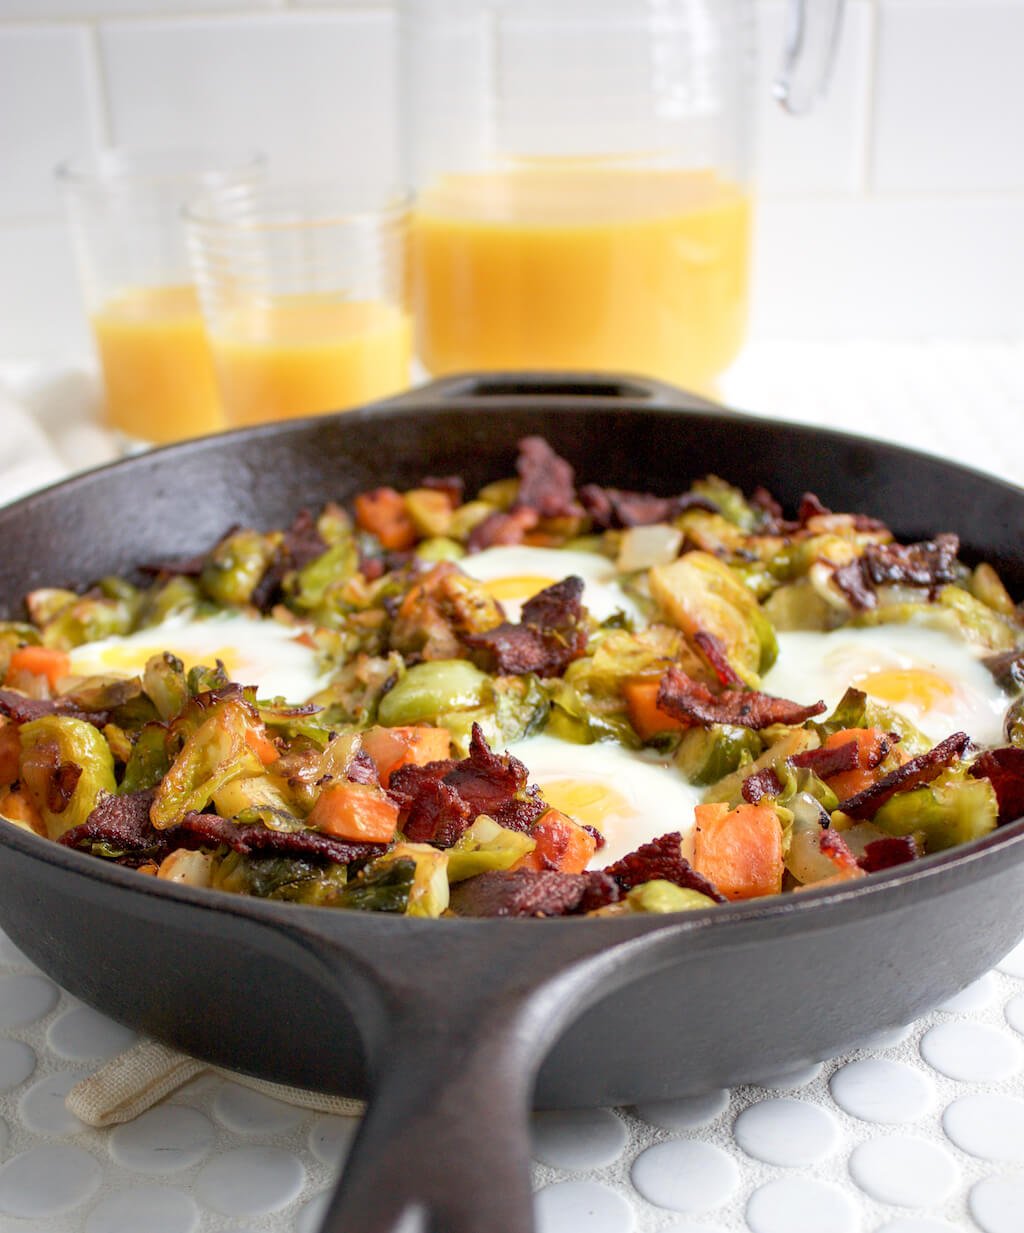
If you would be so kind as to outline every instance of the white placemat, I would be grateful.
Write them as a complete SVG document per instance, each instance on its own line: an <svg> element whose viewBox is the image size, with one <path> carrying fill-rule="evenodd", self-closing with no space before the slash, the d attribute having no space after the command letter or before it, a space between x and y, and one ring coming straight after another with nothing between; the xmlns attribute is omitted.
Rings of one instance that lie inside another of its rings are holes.
<svg viewBox="0 0 1024 1233"><path fill-rule="evenodd" d="M645 1108L540 1114L533 1121L539 1233L950 1233L954 1230L1012 1233L1024 1231L1024 943L981 980L916 1023L888 1032L844 1057L788 1075L751 1075L752 1085ZM132 1123L106 1131L86 1127L66 1111L64 1096L76 1082L137 1038L72 998L32 966L7 939L0 940L0 1233L315 1233L329 1187L355 1132L355 1121L298 1109L207 1072ZM749 348L721 388L732 404L809 423L826 423L919 446L1024 483L1024 455L1015 448L1024 414L1024 348L1007 346L778 345ZM7 379L16 401L0 402L0 424L18 449L0 453L0 501L114 454L114 443L94 424L95 387L86 373L46 377L23 373Z"/></svg>

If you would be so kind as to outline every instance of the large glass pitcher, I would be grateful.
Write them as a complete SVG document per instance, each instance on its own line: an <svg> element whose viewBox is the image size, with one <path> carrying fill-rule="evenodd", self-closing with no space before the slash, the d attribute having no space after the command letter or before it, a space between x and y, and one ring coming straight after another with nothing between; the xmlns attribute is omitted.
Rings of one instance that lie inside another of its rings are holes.
<svg viewBox="0 0 1024 1233"><path fill-rule="evenodd" d="M755 18L753 0L402 0L402 76L406 175L416 194L412 233L411 289L417 318L419 359L433 375L468 369L548 368L632 371L706 389L737 354L746 327L751 219L751 145ZM804 110L825 84L838 37L843 0L793 0L777 96L790 111Z"/></svg>

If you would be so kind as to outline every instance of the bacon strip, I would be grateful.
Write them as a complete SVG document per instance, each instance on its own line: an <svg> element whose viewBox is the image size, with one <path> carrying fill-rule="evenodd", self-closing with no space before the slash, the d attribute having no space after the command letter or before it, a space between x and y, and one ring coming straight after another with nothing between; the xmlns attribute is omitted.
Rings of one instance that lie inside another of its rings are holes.
<svg viewBox="0 0 1024 1233"><path fill-rule="evenodd" d="M32 698L13 690L0 689L0 713L18 723L26 723L44 716L53 715L74 718L85 721L100 729L110 722L110 713L106 711L84 711L68 698L40 699Z"/></svg>
<svg viewBox="0 0 1024 1233"><path fill-rule="evenodd" d="M464 880L451 888L451 908L457 915L479 917L541 917L562 916L599 907L618 899L618 891L615 883L600 872L571 874L554 871L523 870L492 871Z"/></svg>
<svg viewBox="0 0 1024 1233"><path fill-rule="evenodd" d="M527 831L548 808L527 786L528 773L523 763L513 756L495 754L488 746L479 725L473 725L468 758L459 761L448 759L419 766L409 765L398 768L390 778L388 792L399 808L399 827L410 841L431 843L439 847L451 846L479 814L486 814L510 829Z"/></svg>
<svg viewBox="0 0 1024 1233"><path fill-rule="evenodd" d="M693 641L714 672L722 687L744 689L746 684L733 668L727 657L724 645L721 640L709 632L697 631L693 636Z"/></svg>
<svg viewBox="0 0 1024 1233"><path fill-rule="evenodd" d="M534 509L523 507L508 512L496 511L489 515L470 532L467 543L467 550L472 553L494 546L507 546L521 543L526 533L536 527L539 517Z"/></svg>
<svg viewBox="0 0 1024 1233"><path fill-rule="evenodd" d="M175 848L173 829L158 832L151 824L149 814L154 796L154 789L119 795L103 795L84 822L64 833L59 839L59 843L70 848L91 850L96 843L122 855L113 858L117 862L134 868L152 860L159 862Z"/></svg>
<svg viewBox="0 0 1024 1233"><path fill-rule="evenodd" d="M969 772L972 777L989 779L996 794L999 810L997 822L1001 825L1024 816L1024 751L1015 747L1005 747L984 752L972 765Z"/></svg>
<svg viewBox="0 0 1024 1233"><path fill-rule="evenodd" d="M579 493L580 500L595 527L602 530L643 526L670 521L686 509L699 508L716 514L719 510L709 499L689 493L671 497L604 487L594 484L582 486Z"/></svg>
<svg viewBox="0 0 1024 1233"><path fill-rule="evenodd" d="M580 578L571 576L541 591L524 604L519 624L504 622L493 629L480 633L460 633L461 641L472 650L486 653L492 670L504 675L522 675L530 672L549 677L561 675L571 662L584 654L587 643L587 632L582 622L582 599L584 584Z"/></svg>
<svg viewBox="0 0 1024 1233"><path fill-rule="evenodd" d="M807 706L752 690L727 689L716 696L703 684L694 680L674 665L661 679L656 705L674 717L707 726L714 724L728 724L759 730L774 724L797 725L828 709L822 700Z"/></svg>
<svg viewBox="0 0 1024 1233"><path fill-rule="evenodd" d="M575 489L575 474L571 465L554 451L543 437L531 436L519 440L519 452L516 467L520 480L515 506L532 510L542 518L577 517L583 512L576 500Z"/></svg>
<svg viewBox="0 0 1024 1233"><path fill-rule="evenodd" d="M388 845L380 843L351 843L312 829L293 831L279 831L257 824L240 825L211 813L188 812L171 832L177 846L195 847L224 845L239 854L293 856L305 858L314 857L345 864L354 861L366 861L383 854Z"/></svg>
<svg viewBox="0 0 1024 1233"><path fill-rule="evenodd" d="M837 746L804 751L788 759L794 767L809 769L821 779L827 779L835 775L858 768L859 764L859 747L856 741L852 739Z"/></svg>
<svg viewBox="0 0 1024 1233"><path fill-rule="evenodd" d="M867 611L876 607L878 602L877 595L869 583L863 558L856 559L834 570L832 576L833 581L848 601L855 611Z"/></svg>
<svg viewBox="0 0 1024 1233"><path fill-rule="evenodd" d="M849 816L859 819L871 819L881 806L894 796L925 784L937 777L940 772L958 761L970 744L970 739L966 733L958 732L945 739L930 750L911 759L885 776L869 787L840 803L839 808Z"/></svg>
<svg viewBox="0 0 1024 1233"><path fill-rule="evenodd" d="M777 798L782 790L782 784L773 768L769 767L744 778L741 787L741 794L746 802L752 804L757 804L764 798Z"/></svg>
<svg viewBox="0 0 1024 1233"><path fill-rule="evenodd" d="M959 547L959 539L955 534L945 533L936 536L934 540L924 541L907 545L893 544L882 545L870 544L866 546L863 559L869 580L876 586L886 584L901 584L931 588L953 582L956 576L954 568Z"/></svg>
<svg viewBox="0 0 1024 1233"><path fill-rule="evenodd" d="M691 866L681 853L682 834L675 830L645 844L605 868L603 872L613 878L623 892L650 880L665 880L684 888L696 890L718 902L726 902L725 898L710 881Z"/></svg>
<svg viewBox="0 0 1024 1233"><path fill-rule="evenodd" d="M896 837L884 837L866 844L864 854L857 862L861 868L870 873L885 869L917 859L923 854L917 840L911 835Z"/></svg>

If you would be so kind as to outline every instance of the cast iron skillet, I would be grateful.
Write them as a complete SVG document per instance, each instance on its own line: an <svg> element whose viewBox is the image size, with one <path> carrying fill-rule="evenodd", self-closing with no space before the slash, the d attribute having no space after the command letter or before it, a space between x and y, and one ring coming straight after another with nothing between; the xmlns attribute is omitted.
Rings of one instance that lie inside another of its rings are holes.
<svg viewBox="0 0 1024 1233"><path fill-rule="evenodd" d="M1024 933L1024 821L978 842L851 885L671 917L598 920L410 920L299 907L159 883L12 828L2 828L0 922L26 954L77 996L120 1021L210 1061L281 1082L372 1099L323 1233L392 1233L405 1220L436 1233L527 1233L532 1228L527 1113L529 1105L564 1107L649 1101L740 1082L847 1048L873 1031L907 1021L975 978ZM14 615L24 592L41 584L82 584L143 561L203 550L233 524L282 525L299 509L388 481L403 489L427 474L462 473L469 489L512 472L517 438L539 432L575 464L579 479L672 494L711 470L749 489L763 482L791 507L809 486L830 506L883 516L903 538L955 529L969 556L982 553L1001 570L1013 594L1024 593L1024 492L947 462L857 437L734 415L674 390L639 380L525 375L447 380L383 405L336 417L265 427L172 447L73 479L0 512L0 610Z"/></svg>

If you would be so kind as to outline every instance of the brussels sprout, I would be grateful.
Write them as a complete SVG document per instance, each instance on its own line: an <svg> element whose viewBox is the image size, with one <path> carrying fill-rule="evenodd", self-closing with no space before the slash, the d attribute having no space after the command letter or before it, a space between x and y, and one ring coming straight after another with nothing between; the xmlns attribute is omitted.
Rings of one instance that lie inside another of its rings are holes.
<svg viewBox="0 0 1024 1233"><path fill-rule="evenodd" d="M693 551L669 565L652 568L648 575L652 594L672 623L689 635L704 631L719 639L732 666L749 685L759 684L759 674L768 670L777 656L777 642L770 620L764 615L754 595L725 563L705 552Z"/></svg>
<svg viewBox="0 0 1024 1233"><path fill-rule="evenodd" d="M708 896L689 888L684 888L663 879L655 879L635 886L626 894L626 901L633 912L646 913L665 913L695 910L716 906L715 901Z"/></svg>
<svg viewBox="0 0 1024 1233"><path fill-rule="evenodd" d="M842 614L820 594L808 579L804 578L781 586L770 595L764 604L763 611L776 629L782 631L806 630L815 631L825 631L836 627L843 619Z"/></svg>
<svg viewBox="0 0 1024 1233"><path fill-rule="evenodd" d="M7 675L11 654L20 647L27 645L38 645L41 641L39 631L31 625L18 622L0 622L0 682Z"/></svg>
<svg viewBox="0 0 1024 1233"><path fill-rule="evenodd" d="M377 868L385 868L390 864L412 860L415 871L405 910L407 916L438 918L447 908L449 901L449 882L447 874L448 852L439 850L428 844L403 842L397 844L386 854L373 863Z"/></svg>
<svg viewBox="0 0 1024 1233"><path fill-rule="evenodd" d="M188 737L157 788L150 815L153 825L159 829L173 825L188 811L201 811L224 785L235 779L261 774L264 766L247 741L247 733L256 726L252 709L241 700L229 700L220 704Z"/></svg>
<svg viewBox="0 0 1024 1233"><path fill-rule="evenodd" d="M947 772L929 784L894 796L877 811L873 819L874 824L889 835L899 836L919 833L923 836L926 851L930 853L946 849L988 833L997 826L998 802L992 785L987 779L964 777L962 772Z"/></svg>
<svg viewBox="0 0 1024 1233"><path fill-rule="evenodd" d="M853 728L874 728L886 732L893 732L901 736L901 750L909 756L915 756L932 748L932 742L901 714L868 698L864 691L849 687L830 716L819 722L811 721L808 727L817 732L822 742L836 732Z"/></svg>
<svg viewBox="0 0 1024 1233"><path fill-rule="evenodd" d="M683 535L688 544L710 554L729 558L745 554L747 546L747 536L733 523L721 515L698 509L689 509L674 520L674 525Z"/></svg>
<svg viewBox="0 0 1024 1233"><path fill-rule="evenodd" d="M42 639L45 645L67 649L84 643L129 633L133 627L134 613L134 603L121 599L86 596L80 598L76 597L74 602L64 608L43 626Z"/></svg>
<svg viewBox="0 0 1024 1233"><path fill-rule="evenodd" d="M289 579L286 588L291 604L304 611L313 611L320 607L331 589L351 578L358 570L358 553L354 540L349 536L334 543L323 553L305 566Z"/></svg>
<svg viewBox="0 0 1024 1233"><path fill-rule="evenodd" d="M785 779L787 772L786 760L813 746L815 742L813 735L802 728L779 730L782 734L770 743L753 762L741 762L739 768L708 788L702 798L703 803L726 802L732 809L742 801L742 784L747 777L770 767L775 770L781 781ZM768 739L775 734L775 729L765 729L760 733L762 740Z"/></svg>
<svg viewBox="0 0 1024 1233"><path fill-rule="evenodd" d="M113 758L109 747L100 732L87 721L61 716L46 716L21 725L19 733L21 746L21 777L24 787L44 820L49 838L55 839L84 822L92 811L102 793L113 794L116 789Z"/></svg>
<svg viewBox="0 0 1024 1233"><path fill-rule="evenodd" d="M162 624L171 618L179 616L191 617L197 614L204 604L197 581L182 575L175 575L143 596L136 616L135 627L140 629Z"/></svg>
<svg viewBox="0 0 1024 1233"><path fill-rule="evenodd" d="M629 721L623 707L603 712L595 709L592 699L587 699L567 680L553 682L549 710L545 732L576 744L588 744L603 740L612 740L632 749L641 748L642 742Z"/></svg>
<svg viewBox="0 0 1024 1233"><path fill-rule="evenodd" d="M143 674L143 687L161 719L170 720L184 709L189 697L189 689L182 661L168 651L153 656L147 661Z"/></svg>
<svg viewBox="0 0 1024 1233"><path fill-rule="evenodd" d="M750 505L741 490L715 475L709 475L691 485L690 491L695 495L705 498L717 507L722 516L746 532L755 531L763 522L763 515Z"/></svg>
<svg viewBox="0 0 1024 1233"><path fill-rule="evenodd" d="M1009 744L1017 748L1024 748L1024 697L1019 697L1009 706L1004 723L1004 731Z"/></svg>
<svg viewBox="0 0 1024 1233"><path fill-rule="evenodd" d="M1021 638L1021 626L1020 622L992 608L961 588L953 585L947 585L940 591L938 603L954 613L965 636L971 641L994 651L1004 651L1012 649Z"/></svg>
<svg viewBox="0 0 1024 1233"><path fill-rule="evenodd" d="M168 730L165 724L152 722L144 725L136 735L126 765L120 791L126 793L156 787L168 769L171 761L168 749Z"/></svg>
<svg viewBox="0 0 1024 1233"><path fill-rule="evenodd" d="M509 510L515 501L519 491L519 479L510 477L496 481L484 486L478 493L478 500L486 502L491 506L503 511Z"/></svg>
<svg viewBox="0 0 1024 1233"><path fill-rule="evenodd" d="M480 815L448 852L448 883L455 883L484 872L507 869L535 849L536 841L528 834L503 827L485 815Z"/></svg>
<svg viewBox="0 0 1024 1233"><path fill-rule="evenodd" d="M447 534L454 539L464 541L468 538L473 529L495 512L496 506L486 501L474 500L459 506L454 512Z"/></svg>
<svg viewBox="0 0 1024 1233"><path fill-rule="evenodd" d="M424 722L439 722L442 715L478 707L488 698L489 677L466 659L428 660L410 667L391 689L380 699L377 718L382 725L392 727Z"/></svg>
<svg viewBox="0 0 1024 1233"><path fill-rule="evenodd" d="M260 857L230 852L213 868L210 885L216 889L258 897L310 905L337 906L347 883L347 868L341 864L276 856Z"/></svg>
<svg viewBox="0 0 1024 1233"><path fill-rule="evenodd" d="M213 793L213 802L217 813L223 818L246 822L261 821L271 829L290 831L298 829L303 825L296 813L294 798L285 779L270 773L230 780Z"/></svg>
<svg viewBox="0 0 1024 1233"><path fill-rule="evenodd" d="M457 561L465 556L465 547L456 540L443 535L424 540L416 546L415 551L416 557L428 563L437 563L443 561Z"/></svg>
<svg viewBox="0 0 1024 1233"><path fill-rule="evenodd" d="M393 653L385 657L358 653L336 675L329 686L312 697L309 702L324 708L320 719L326 727L350 724L368 725L376 721L378 705L385 692L404 672L403 660L399 654Z"/></svg>
<svg viewBox="0 0 1024 1233"><path fill-rule="evenodd" d="M359 873L355 880L349 883L338 897L337 905L344 908L404 914L408 906L417 871L416 861L408 857L387 861L376 860Z"/></svg>
<svg viewBox="0 0 1024 1233"><path fill-rule="evenodd" d="M243 528L228 535L216 545L207 558L200 576L200 585L207 595L217 603L227 606L243 606L250 603L253 592L273 559L280 535L264 535L254 530Z"/></svg>
<svg viewBox="0 0 1024 1233"><path fill-rule="evenodd" d="M763 751L763 743L758 733L748 729L727 725L715 724L708 728L691 728L683 733L675 755L675 764L692 784L706 786L717 782L738 769L742 764L750 762Z"/></svg>
<svg viewBox="0 0 1024 1233"><path fill-rule="evenodd" d="M36 627L42 628L54 620L80 598L76 592L58 588L39 588L26 595L25 604L31 620Z"/></svg>
<svg viewBox="0 0 1024 1233"><path fill-rule="evenodd" d="M785 856L785 867L797 881L805 885L834 876L837 872L837 866L821 849L821 838L824 827L830 824L829 812L812 796L806 793L798 793L790 799L787 806L791 819L789 831L789 841Z"/></svg>

